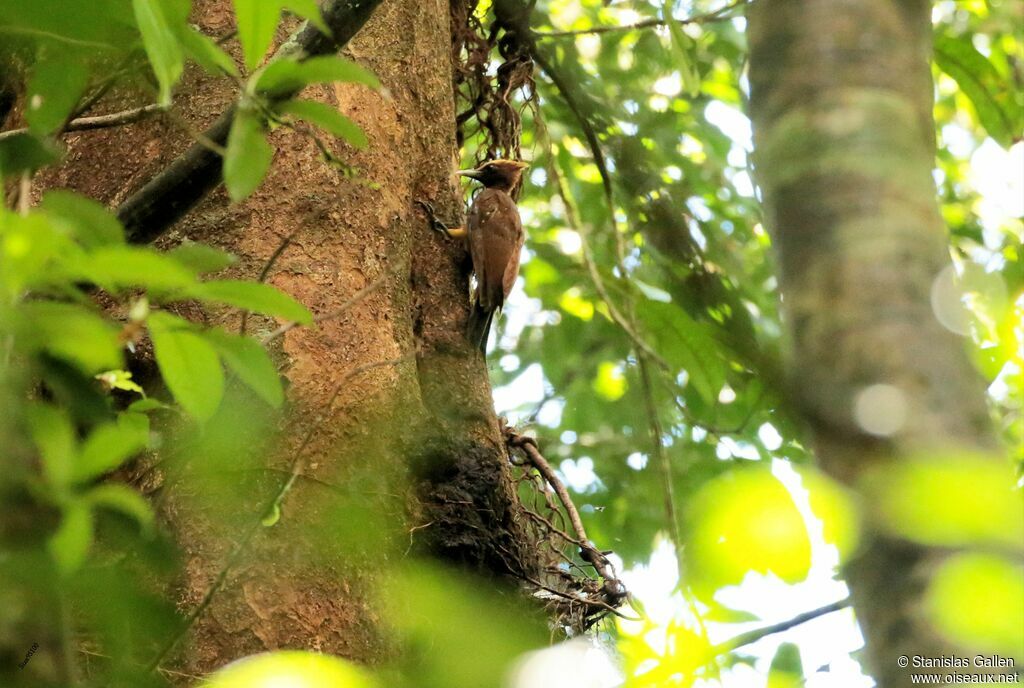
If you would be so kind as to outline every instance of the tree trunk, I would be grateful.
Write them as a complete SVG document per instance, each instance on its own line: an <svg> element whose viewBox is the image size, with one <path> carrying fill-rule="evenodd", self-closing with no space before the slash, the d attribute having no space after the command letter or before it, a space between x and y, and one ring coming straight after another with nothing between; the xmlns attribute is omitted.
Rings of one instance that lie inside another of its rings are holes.
<svg viewBox="0 0 1024 688"><path fill-rule="evenodd" d="M934 126L932 108L930 3L923 0L876 0L859 2L759 0L749 10L751 109L755 135L756 165L766 216L781 263L781 288L790 338L789 372L793 395L812 428L819 462L830 474L853 485L869 466L925 452L958 448L991 451L995 443L989 429L982 386L967 361L963 343L942 327L931 311L929 295L934 280L949 261L946 237L931 176L934 160ZM965 652L937 635L920 613L929 571L944 554L936 549L884 536L870 521L874 512L868 502L866 546L845 572L867 644L869 670L883 688L911 685L911 670L898 667L898 656L963 656ZM904 405L906 419L881 433L857 418L857 397L877 384L882 393L877 411L896 413Z"/></svg>
<svg viewBox="0 0 1024 688"><path fill-rule="evenodd" d="M277 153L271 173L260 189L244 203L231 205L221 186L158 241L166 249L188 240L210 243L240 257L228 276L252 279L272 263L267 280L304 303L316 315L343 312L311 329L295 328L274 340L274 354L290 388L283 436L262 459L259 422L245 408L223 409L198 444L235 425L252 434L251 454L203 464L207 455L145 473L164 522L183 552L184 570L175 595L187 627L169 637L156 662L187 674L202 674L240 656L277 648L310 648L373 664L390 652L379 631L379 613L370 594L387 552L345 549L341 556L324 555L334 527L343 527L354 510L392 515L391 537L372 541L397 559L414 544L421 550L490 574L534 574L536 565L518 520L504 443L494 412L485 362L462 336L469 307L464 248L430 231L414 200L429 200L446 219L462 215L461 193L451 173L456 158L449 9L447 0L391 0L383 3L345 52L381 77L384 93L346 84L310 89L303 95L331 103L362 126L370 142L363 152L336 141L327 145L352 168L347 175L323 162L311 138L282 127L270 136ZM68 186L116 206L193 143L171 116L116 129L68 136L68 160L44 185ZM229 106L235 96L231 83L192 73L179 88L174 110L200 131ZM235 27L229 1L196 2L195 19L210 36L225 35ZM180 312L237 330L239 315L196 306ZM285 488L280 520L271 527L259 525L266 507L294 470L298 479ZM248 331L263 336L280 324L249 317ZM196 494L221 489L232 496L230 513L218 508L219 494ZM126 107L124 102L110 102L110 110ZM275 262L271 257L290 238Z"/></svg>

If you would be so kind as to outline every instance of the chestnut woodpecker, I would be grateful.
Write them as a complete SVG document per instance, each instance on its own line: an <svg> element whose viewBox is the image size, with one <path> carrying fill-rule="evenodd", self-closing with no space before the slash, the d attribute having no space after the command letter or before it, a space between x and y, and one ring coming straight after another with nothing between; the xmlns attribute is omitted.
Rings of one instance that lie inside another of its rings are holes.
<svg viewBox="0 0 1024 688"><path fill-rule="evenodd" d="M478 181L485 187L474 198L469 211L466 227L452 229L437 221L430 206L422 203L431 217L432 226L453 238L466 237L476 281L471 312L467 328L467 339L485 353L489 330L495 311L502 307L518 275L521 248L524 242L524 234L518 209L512 195L519 183L523 169L529 166L525 162L502 159L496 159L484 163L472 170L460 170L456 173Z"/></svg>

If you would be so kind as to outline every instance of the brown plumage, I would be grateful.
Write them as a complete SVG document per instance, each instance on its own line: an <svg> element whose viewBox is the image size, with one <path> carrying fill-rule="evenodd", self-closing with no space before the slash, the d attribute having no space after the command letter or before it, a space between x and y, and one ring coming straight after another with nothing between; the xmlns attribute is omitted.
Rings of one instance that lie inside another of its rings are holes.
<svg viewBox="0 0 1024 688"><path fill-rule="evenodd" d="M490 326L496 310L501 309L518 275L520 255L524 237L519 211L511 194L518 185L522 171L528 165L523 162L499 159L487 162L474 170L462 170L457 173L477 180L485 187L474 199L467 219L466 234L477 284L473 299L473 306L466 335L481 351L485 351Z"/></svg>

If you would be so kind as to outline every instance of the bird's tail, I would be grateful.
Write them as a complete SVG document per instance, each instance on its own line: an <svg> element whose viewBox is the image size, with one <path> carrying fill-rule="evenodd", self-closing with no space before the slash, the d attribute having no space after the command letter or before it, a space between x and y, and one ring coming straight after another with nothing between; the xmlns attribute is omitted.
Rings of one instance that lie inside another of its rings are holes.
<svg viewBox="0 0 1024 688"><path fill-rule="evenodd" d="M474 301L467 326L467 339L477 347L481 353L485 355L489 332L494 315L496 309L492 308L488 309L481 305L478 301Z"/></svg>

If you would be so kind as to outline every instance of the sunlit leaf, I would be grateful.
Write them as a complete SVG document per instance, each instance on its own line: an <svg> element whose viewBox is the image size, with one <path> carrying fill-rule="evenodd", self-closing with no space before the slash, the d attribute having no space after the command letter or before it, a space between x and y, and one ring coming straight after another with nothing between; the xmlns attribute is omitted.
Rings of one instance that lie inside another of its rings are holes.
<svg viewBox="0 0 1024 688"><path fill-rule="evenodd" d="M59 571L64 574L71 574L80 568L85 560L93 540L93 514L88 504L81 501L73 501L63 510L60 524L57 530L50 538L47 544L48 550L56 562Z"/></svg>
<svg viewBox="0 0 1024 688"><path fill-rule="evenodd" d="M382 600L386 606L390 623L410 642L427 643L433 648L431 653L418 655L416 673L419 685L425 688L465 688L500 685L512 661L522 652L544 644L546 634L539 618L531 618L525 606L512 604L510 599L494 594L465 575L422 564L405 568L390 580Z"/></svg>
<svg viewBox="0 0 1024 688"><path fill-rule="evenodd" d="M1012 105L1005 103L1001 95L1008 87L1005 79L999 75L992 65L972 44L968 38L956 38L940 34L934 38L935 61L940 68L954 79L974 106L981 124L994 139L1004 147L1008 147L1021 136L1020 126L1021 118L1015 115Z"/></svg>
<svg viewBox="0 0 1024 688"><path fill-rule="evenodd" d="M282 4L284 8L301 17L307 20L324 34L329 36L331 33L330 27L325 23L319 6L316 0L282 0Z"/></svg>
<svg viewBox="0 0 1024 688"><path fill-rule="evenodd" d="M234 371L240 379L270 405L277 408L283 403L284 395L280 377L272 360L264 347L251 337L232 335L222 330L210 330L204 333L204 337L214 345L228 367Z"/></svg>
<svg viewBox="0 0 1024 688"><path fill-rule="evenodd" d="M806 578L810 565L810 542L804 521L786 488L765 468L752 467L732 470L702 486L685 507L692 534L690 545L687 549L687 560L702 584L713 588L740 582L748 572L773 573L786 582L797 582Z"/></svg>
<svg viewBox="0 0 1024 688"><path fill-rule="evenodd" d="M166 254L196 274L203 274L221 271L236 262L236 257L231 254L206 244L187 241L171 250Z"/></svg>
<svg viewBox="0 0 1024 688"><path fill-rule="evenodd" d="M84 495L84 500L95 507L100 507L116 511L136 521L144 533L148 533L152 531L154 524L154 516L153 509L142 495L127 485L112 483L95 486Z"/></svg>
<svg viewBox="0 0 1024 688"><path fill-rule="evenodd" d="M84 64L75 59L54 58L38 62L33 68L26 99L27 105L25 117L31 131L38 135L50 134L62 126L71 114L88 83L89 73Z"/></svg>
<svg viewBox="0 0 1024 688"><path fill-rule="evenodd" d="M671 0L664 0L662 11L662 16L669 30L674 65L678 70L683 83L683 89L689 96L697 96L700 92L700 76L697 68L695 54L695 43L690 37L686 35L678 22L674 20L672 13L675 3Z"/></svg>
<svg viewBox="0 0 1024 688"><path fill-rule="evenodd" d="M133 392L144 395L144 389L132 380L133 375L130 371L118 370L112 370L94 375L95 379L99 380L109 389L115 389Z"/></svg>
<svg viewBox="0 0 1024 688"><path fill-rule="evenodd" d="M73 427L66 411L48 404L35 403L28 406L26 415L33 440L41 455L43 472L48 482L55 488L61 488L70 484L73 471L76 451L76 441Z"/></svg>
<svg viewBox="0 0 1024 688"><path fill-rule="evenodd" d="M254 282L222 280L200 283L188 291L192 297L207 301L223 303L255 312L279 317L306 325L312 324L312 316L306 308L289 296L271 285Z"/></svg>
<svg viewBox="0 0 1024 688"><path fill-rule="evenodd" d="M341 113L333 106L321 102L304 100L288 100L278 107L281 114L288 114L303 119L348 142L354 146L361 149L366 147L368 143L366 135L358 125Z"/></svg>
<svg viewBox="0 0 1024 688"><path fill-rule="evenodd" d="M215 673L199 685L205 688L277 688L285 686L289 688L373 688L379 685L365 669L345 659L308 651L282 650L252 656L237 660Z"/></svg>
<svg viewBox="0 0 1024 688"><path fill-rule="evenodd" d="M83 263L82 270L92 281L112 291L130 287L143 287L154 290L167 291L183 289L195 283L195 275L172 258L146 248L130 246L105 246L90 253Z"/></svg>
<svg viewBox="0 0 1024 688"><path fill-rule="evenodd" d="M79 457L75 462L73 479L77 482L84 482L98 477L118 467L129 458L136 454L147 446L149 435L149 419L141 413L121 413L116 423L109 423L101 425L92 431L82 445Z"/></svg>
<svg viewBox="0 0 1024 688"><path fill-rule="evenodd" d="M778 647L770 665L768 676L768 688L802 688L805 683L803 667L799 648L795 643L785 642Z"/></svg>
<svg viewBox="0 0 1024 688"><path fill-rule="evenodd" d="M592 302L587 300L582 297L578 288L574 287L563 293L558 305L566 312L585 321L590 320L593 316L595 308Z"/></svg>
<svg viewBox="0 0 1024 688"><path fill-rule="evenodd" d="M160 89L159 102L164 105L171 104L171 90L181 76L184 60L182 51L174 32L172 21L173 12L169 11L174 0L132 0L132 4L145 49Z"/></svg>
<svg viewBox="0 0 1024 688"><path fill-rule="evenodd" d="M808 489L808 497L812 513L822 522L824 541L837 547L841 562L846 562L854 555L860 542L860 514L854 494L848 489L811 467L801 466L795 467L801 476L804 489Z"/></svg>
<svg viewBox="0 0 1024 688"><path fill-rule="evenodd" d="M263 122L257 114L249 110L243 109L236 114L229 134L224 165L224 181L231 199L236 202L243 200L259 187L267 173L273 159L274 152L265 135Z"/></svg>
<svg viewBox="0 0 1024 688"><path fill-rule="evenodd" d="M162 377L176 400L190 414L200 421L206 421L215 413L223 396L224 378L219 358L213 347L184 320L163 312L155 312L150 316L148 324L154 347L155 355Z"/></svg>
<svg viewBox="0 0 1024 688"><path fill-rule="evenodd" d="M212 39L193 27L185 26L178 35L185 52L208 72L217 75L223 72L233 76L238 76L238 70L232 58L217 45Z"/></svg>
<svg viewBox="0 0 1024 688"><path fill-rule="evenodd" d="M998 457L955 454L921 456L879 468L867 476L865 487L878 501L882 525L896 533L927 544L944 546L996 545L1024 552L1024 497L1016 486L1012 470Z"/></svg>
<svg viewBox="0 0 1024 688"><path fill-rule="evenodd" d="M281 0L233 0L235 8L239 38L242 45L244 60L247 68L252 70L260 63L270 45L280 18Z"/></svg>
<svg viewBox="0 0 1024 688"><path fill-rule="evenodd" d="M77 366L87 375L121 367L123 363L117 329L101 317L84 307L71 304L45 301L33 301L21 305L18 309L19 320L17 328L22 346L43 351Z"/></svg>
<svg viewBox="0 0 1024 688"><path fill-rule="evenodd" d="M988 554L958 554L945 561L932 578L926 597L926 609L935 627L952 640L971 651L997 653L1005 657L1024 657L1024 626L1021 621L1024 610L1024 568L1019 563Z"/></svg>
<svg viewBox="0 0 1024 688"><path fill-rule="evenodd" d="M627 386L626 379L621 365L610 362L602 362L598 367L598 371L593 383L594 390L603 398L609 401L614 401L624 396Z"/></svg>
<svg viewBox="0 0 1024 688"><path fill-rule="evenodd" d="M23 133L0 140L0 177L13 178L24 172L32 173L54 162L60 158L61 152L54 144Z"/></svg>
<svg viewBox="0 0 1024 688"><path fill-rule="evenodd" d="M254 84L257 91L273 94L296 92L306 86L314 83L347 82L362 84L374 88L380 88L380 82L372 73L352 61L336 56L319 56L302 61L292 58L277 59L270 63L260 74Z"/></svg>
<svg viewBox="0 0 1024 688"><path fill-rule="evenodd" d="M67 223L78 240L87 247L95 247L120 244L124 244L124 230L117 218L105 207L96 201L85 196L67 190L57 189L45 192L40 206L46 213Z"/></svg>

